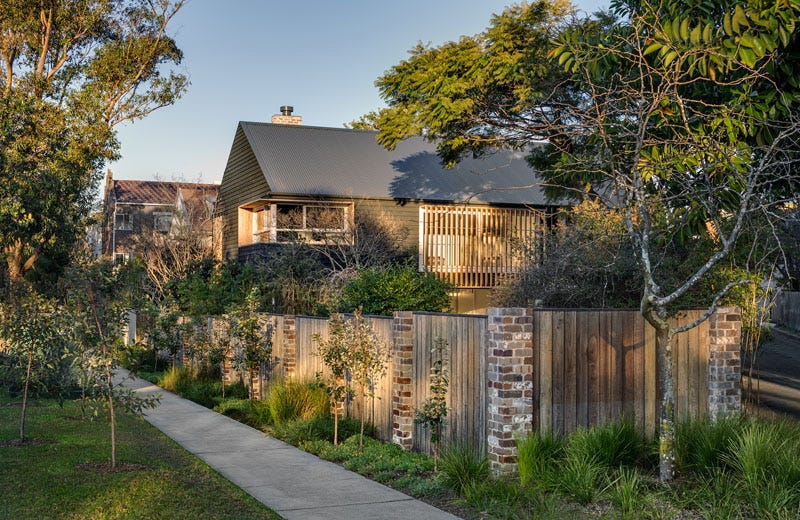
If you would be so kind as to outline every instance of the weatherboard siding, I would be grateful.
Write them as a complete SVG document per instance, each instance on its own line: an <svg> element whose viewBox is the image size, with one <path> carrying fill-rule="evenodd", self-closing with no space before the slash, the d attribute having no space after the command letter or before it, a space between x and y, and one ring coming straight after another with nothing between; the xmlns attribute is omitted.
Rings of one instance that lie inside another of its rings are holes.
<svg viewBox="0 0 800 520"><path fill-rule="evenodd" d="M236 259L238 255L239 237L239 220L238 215L240 206L266 196L269 191L269 187L253 152L240 126L237 130L222 181L217 209L217 216L222 222L222 251L225 258Z"/></svg>

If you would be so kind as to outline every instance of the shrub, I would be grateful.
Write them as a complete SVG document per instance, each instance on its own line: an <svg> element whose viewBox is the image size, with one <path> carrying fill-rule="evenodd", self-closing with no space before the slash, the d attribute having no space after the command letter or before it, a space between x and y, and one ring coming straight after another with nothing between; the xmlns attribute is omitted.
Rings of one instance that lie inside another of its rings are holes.
<svg viewBox="0 0 800 520"><path fill-rule="evenodd" d="M269 406L270 415L274 425L281 425L297 419L307 420L319 417L325 417L329 415L329 405L328 396L324 389L314 382L275 381L270 386L266 401Z"/></svg>
<svg viewBox="0 0 800 520"><path fill-rule="evenodd" d="M344 286L340 312L351 312L360 307L364 314L377 315L391 315L394 311L405 310L440 312L450 309L450 292L452 288L448 283L435 277L433 274L425 272L420 273L413 265L405 264L400 266L384 267L374 267L362 270Z"/></svg>
<svg viewBox="0 0 800 520"><path fill-rule="evenodd" d="M579 503L584 505L592 501L599 492L600 479L605 469L603 465L597 462L597 459L581 452L568 452L566 458L560 466L556 476L556 486L559 492Z"/></svg>
<svg viewBox="0 0 800 520"><path fill-rule="evenodd" d="M738 416L711 421L707 419L685 421L677 424L675 439L675 455L678 468L706 475L724 467L723 459L729 451L732 443L742 427L742 420Z"/></svg>
<svg viewBox="0 0 800 520"><path fill-rule="evenodd" d="M274 425L272 433L278 438L290 444L298 446L304 446L309 443L323 441L332 443L334 435L334 422L331 415L301 419L297 419ZM339 419L339 433L344 438L358 435L360 428L359 421L347 417ZM371 437L376 436L376 429L371 425L366 425L365 434Z"/></svg>
<svg viewBox="0 0 800 520"><path fill-rule="evenodd" d="M635 468L620 468L617 478L613 480L606 489L606 495L612 504L613 504L625 515L631 515L641 503L640 497L643 489L643 482L641 476Z"/></svg>
<svg viewBox="0 0 800 520"><path fill-rule="evenodd" d="M636 464L643 454L644 440L630 421L621 421L608 423L588 429L575 432L569 439L566 449L568 457L571 456L577 459L592 460L604 468L616 468L622 466L630 466Z"/></svg>
<svg viewBox="0 0 800 520"><path fill-rule="evenodd" d="M222 401L213 408L216 412L232 418L235 420L243 422L246 420L250 406L250 399L230 398Z"/></svg>
<svg viewBox="0 0 800 520"><path fill-rule="evenodd" d="M529 433L524 439L517 439L518 461L518 471L522 485L532 484L541 488L550 488L554 482L555 468L555 461L562 459L564 454L565 441L548 431L542 432L538 431Z"/></svg>
<svg viewBox="0 0 800 520"><path fill-rule="evenodd" d="M440 474L439 479L444 485L460 494L469 486L473 486L489 478L490 474L488 459L483 455L477 452L473 447L459 444L446 445L442 450L439 465Z"/></svg>

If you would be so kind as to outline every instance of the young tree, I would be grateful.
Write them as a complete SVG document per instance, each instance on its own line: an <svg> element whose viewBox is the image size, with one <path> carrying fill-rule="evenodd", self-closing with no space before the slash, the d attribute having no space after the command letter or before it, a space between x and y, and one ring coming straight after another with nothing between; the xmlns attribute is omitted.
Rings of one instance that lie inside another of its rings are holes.
<svg viewBox="0 0 800 520"><path fill-rule="evenodd" d="M37 265L40 258L69 250L82 231L105 161L116 157L118 148L114 128L117 124L142 118L155 109L171 104L184 92L188 83L186 77L169 69L180 63L182 54L166 31L168 24L183 4L183 0L12 0L4 0L0 6L0 112L0 243L10 279L18 280Z"/></svg>
<svg viewBox="0 0 800 520"><path fill-rule="evenodd" d="M682 1L617 1L612 3L620 18L607 15L569 25L569 6L541 2L513 8L492 19L492 26L483 34L434 49L416 48L410 59L393 68L377 82L389 106L378 119L381 143L391 146L406 136L420 133L439 141L439 152L449 165L467 151L482 153L491 145L520 146L546 141L532 156L553 196L598 197L621 212L642 285L640 312L656 330L661 401L660 444L662 481L673 478L674 400L672 369L672 341L675 334L696 324L673 329L668 321L670 307L710 275L723 259L729 258L744 230L758 218L773 224L776 210L798 192L797 170L800 130L797 109L800 93L797 66L800 61L800 6L796 2ZM698 240L706 247L680 278L674 278L663 259L672 243L691 249ZM738 277L707 295L705 320L730 290L748 281Z"/></svg>
<svg viewBox="0 0 800 520"><path fill-rule="evenodd" d="M24 442L26 433L26 418L29 396L32 388L46 371L55 369L53 359L61 356L62 345L58 333L59 318L57 308L54 302L39 295L26 284L12 286L11 297L0 305L0 334L3 339L6 354L17 361L18 366L21 370L22 398L19 427L19 443Z"/></svg>
<svg viewBox="0 0 800 520"><path fill-rule="evenodd" d="M435 340L432 352L433 361L430 374L430 396L425 400L420 408L415 411L415 422L422 425L426 428L430 428L430 440L433 445L434 455L434 471L438 471L439 450L444 422L448 412L446 399L449 385L449 346L446 340L440 337Z"/></svg>
<svg viewBox="0 0 800 520"><path fill-rule="evenodd" d="M237 365L244 369L248 375L250 399L257 399L255 384L259 376L260 369L265 366L268 373L272 370L275 362L272 357L273 327L271 323L264 325L257 310L259 305L260 295L258 288L254 288L241 305L233 312L230 330L230 335L239 342L238 348L234 356L237 360Z"/></svg>
<svg viewBox="0 0 800 520"><path fill-rule="evenodd" d="M386 367L389 357L389 352L385 343L378 338L370 324L365 322L360 309L356 309L352 318L346 321L344 325L344 334L350 354L349 370L352 378L352 383L358 387L361 398L361 416L359 442L359 449L363 450L363 438L366 414L366 397L375 398L375 387L386 371Z"/></svg>
<svg viewBox="0 0 800 520"><path fill-rule="evenodd" d="M99 399L107 414L110 426L111 467L116 468L116 424L117 404L124 410L139 415L145 410L158 404L158 397L142 397L125 387L117 377L117 365L122 345L122 332L126 319L126 311L130 306L130 295L126 294L131 288L124 283L123 268L105 261L79 263L71 268L64 281L65 299L64 304L65 312L71 322L69 332L74 342L82 346L77 354L83 356L82 363L89 367L87 373L91 378L92 396Z"/></svg>
<svg viewBox="0 0 800 520"><path fill-rule="evenodd" d="M345 323L342 315L338 314L330 317L328 339L324 340L318 334L313 337L314 341L317 345L316 355L318 355L329 372L322 376L326 381L325 385L329 396L331 409L334 417L334 445L338 445L338 423L340 407L342 402L348 394L349 390L347 375L350 363L350 351L345 332Z"/></svg>

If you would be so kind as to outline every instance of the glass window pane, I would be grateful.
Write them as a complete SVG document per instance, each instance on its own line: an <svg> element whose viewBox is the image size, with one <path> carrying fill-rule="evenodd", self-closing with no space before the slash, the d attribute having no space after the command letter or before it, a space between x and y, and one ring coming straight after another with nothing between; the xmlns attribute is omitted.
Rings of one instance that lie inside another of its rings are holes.
<svg viewBox="0 0 800 520"><path fill-rule="evenodd" d="M344 208L339 207L310 206L306 208L306 225L308 229L344 230Z"/></svg>
<svg viewBox="0 0 800 520"><path fill-rule="evenodd" d="M303 229L303 206L298 204L277 204L276 229Z"/></svg>

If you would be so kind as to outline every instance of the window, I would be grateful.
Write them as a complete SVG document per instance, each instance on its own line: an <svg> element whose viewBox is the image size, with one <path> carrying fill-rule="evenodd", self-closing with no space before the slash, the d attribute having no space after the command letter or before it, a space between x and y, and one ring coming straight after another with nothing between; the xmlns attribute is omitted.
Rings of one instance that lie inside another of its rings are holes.
<svg viewBox="0 0 800 520"><path fill-rule="evenodd" d="M129 252L125 252L121 253L115 253L114 256L114 263L117 265L123 264L127 262L132 258L132 254Z"/></svg>
<svg viewBox="0 0 800 520"><path fill-rule="evenodd" d="M132 215L124 213L117 213L115 216L115 223L114 225L116 230L128 231L133 229L132 220Z"/></svg>
<svg viewBox="0 0 800 520"><path fill-rule="evenodd" d="M170 230L172 221L172 212L154 212L153 215L153 227L156 231L163 232L167 232Z"/></svg>
<svg viewBox="0 0 800 520"><path fill-rule="evenodd" d="M253 243L265 242L269 242L269 236L270 232L269 225L270 220L269 217L270 212L268 206L266 207L262 207L257 209L252 212Z"/></svg>
<svg viewBox="0 0 800 520"><path fill-rule="evenodd" d="M320 244L350 240L346 233L350 230L351 206L345 204L325 203L306 204L290 202L282 203L267 203L262 206L239 209L250 213L252 243L279 243L300 242Z"/></svg>

